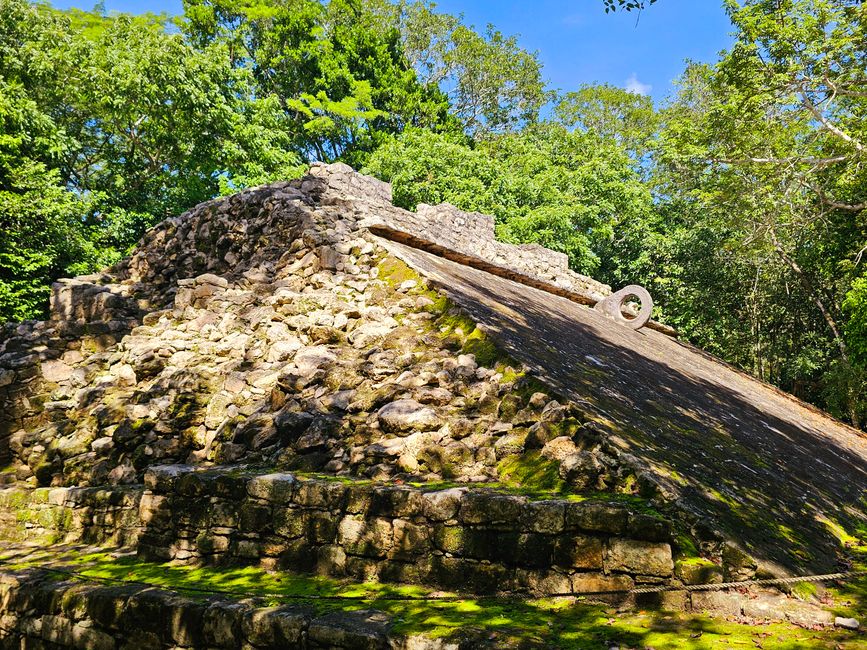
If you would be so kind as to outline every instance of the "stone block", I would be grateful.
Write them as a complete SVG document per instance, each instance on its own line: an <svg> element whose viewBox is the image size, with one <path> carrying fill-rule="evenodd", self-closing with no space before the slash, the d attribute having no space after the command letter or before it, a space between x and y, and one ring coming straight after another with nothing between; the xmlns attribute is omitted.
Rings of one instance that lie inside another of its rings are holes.
<svg viewBox="0 0 867 650"><path fill-rule="evenodd" d="M743 599L740 594L721 591L699 591L690 593L691 610L698 613L711 613L720 614L728 616L740 616Z"/></svg>
<svg viewBox="0 0 867 650"><path fill-rule="evenodd" d="M437 526L433 529L432 542L435 548L445 553L456 555L462 555L464 547L464 536L465 528L458 526Z"/></svg>
<svg viewBox="0 0 867 650"><path fill-rule="evenodd" d="M634 587L634 582L629 576L621 575L607 575L600 573L594 572L592 573L579 573L573 574L571 578L573 591L576 595L611 594L615 592L626 592Z"/></svg>
<svg viewBox="0 0 867 650"><path fill-rule="evenodd" d="M185 465L164 465L162 466L152 466L145 471L144 478L144 483L147 488L157 493L166 494L173 491L175 485L180 477L194 470L192 467Z"/></svg>
<svg viewBox="0 0 867 650"><path fill-rule="evenodd" d="M678 561L675 566L675 574L684 584L691 585L708 584L719 583L723 581L723 572L722 568L708 560L703 560L699 558Z"/></svg>
<svg viewBox="0 0 867 650"><path fill-rule="evenodd" d="M211 605L204 612L202 624L202 631L205 642L208 646L220 648L237 648L241 633L242 620L252 608L247 604L219 602Z"/></svg>
<svg viewBox="0 0 867 650"><path fill-rule="evenodd" d="M345 511L350 514L364 514L368 512L371 504L372 486L361 484L352 484L347 486L346 500L345 505Z"/></svg>
<svg viewBox="0 0 867 650"><path fill-rule="evenodd" d="M450 488L452 489L423 493L422 496L423 504L422 508L424 516L432 521L440 522L454 519L458 514L461 504L461 500L467 489L462 488Z"/></svg>
<svg viewBox="0 0 867 650"><path fill-rule="evenodd" d="M603 538L581 535L565 535L557 538L554 555L554 563L560 566L579 569L601 570L603 566Z"/></svg>
<svg viewBox="0 0 867 650"><path fill-rule="evenodd" d="M336 536L339 519L330 512L316 511L305 513L304 520L304 524L307 541L314 545L329 544L333 542Z"/></svg>
<svg viewBox="0 0 867 650"><path fill-rule="evenodd" d="M391 548L393 541L393 528L390 521L382 518L366 519L355 516L345 516L338 524L337 541L347 553L364 557L383 558Z"/></svg>
<svg viewBox="0 0 867 650"><path fill-rule="evenodd" d="M568 530L578 529L583 531L616 534L624 534L627 528L629 512L624 506L617 504L586 502L578 502L576 503L566 503L565 524Z"/></svg>
<svg viewBox="0 0 867 650"><path fill-rule="evenodd" d="M568 594L572 593L571 579L569 575L552 571L517 569L515 573L514 583L516 589L540 596L544 596L556 594Z"/></svg>
<svg viewBox="0 0 867 650"><path fill-rule="evenodd" d="M274 474L262 475L251 478L246 487L247 493L252 497L268 501L277 504L288 504L292 499L297 482L294 475L287 473L276 473Z"/></svg>
<svg viewBox="0 0 867 650"><path fill-rule="evenodd" d="M394 519L393 524L393 545L387 556L391 559L409 561L419 556L424 556L429 552L431 544L430 540L431 532L429 528L415 524L403 519Z"/></svg>
<svg viewBox="0 0 867 650"><path fill-rule="evenodd" d="M274 509L273 523L273 527L276 534L289 539L296 539L305 535L306 529L306 523L303 511L299 509L293 508L278 507Z"/></svg>
<svg viewBox="0 0 867 650"><path fill-rule="evenodd" d="M635 540L618 538L611 538L605 556L605 566L607 571L621 571L650 576L669 577L673 572L673 562L670 544L659 542L647 542Z"/></svg>
<svg viewBox="0 0 867 650"><path fill-rule="evenodd" d="M539 502L529 502L524 510L523 521L524 529L539 533L554 534L558 534L563 531L565 522L565 504L560 501L537 501Z"/></svg>
<svg viewBox="0 0 867 650"><path fill-rule="evenodd" d="M523 509L529 500L525 497L514 496L477 492L465 492L461 499L460 519L467 524L495 524L512 523L520 521Z"/></svg>
<svg viewBox="0 0 867 650"><path fill-rule="evenodd" d="M326 614L310 622L308 632L308 638L312 647L333 648L351 648L355 650L384 650L389 647L387 631L390 623L389 618L382 612L374 610L362 610L353 612L344 611Z"/></svg>
<svg viewBox="0 0 867 650"><path fill-rule="evenodd" d="M512 585L514 571L500 565L459 558L452 558L434 555L431 559L431 581L445 589L456 589L473 593L488 594L506 590Z"/></svg>
<svg viewBox="0 0 867 650"><path fill-rule="evenodd" d="M343 503L347 490L346 486L338 482L318 481L299 481L293 499L296 504L306 507L328 509L342 509Z"/></svg>
<svg viewBox="0 0 867 650"><path fill-rule="evenodd" d="M415 489L403 487L382 486L372 489L369 514L390 517L414 517L420 515L423 511L425 503L421 492Z"/></svg>
<svg viewBox="0 0 867 650"><path fill-rule="evenodd" d="M304 643L305 631L309 620L312 616L311 611L304 608L287 606L254 609L246 613L242 620L241 629L248 642L257 647L301 647Z"/></svg>

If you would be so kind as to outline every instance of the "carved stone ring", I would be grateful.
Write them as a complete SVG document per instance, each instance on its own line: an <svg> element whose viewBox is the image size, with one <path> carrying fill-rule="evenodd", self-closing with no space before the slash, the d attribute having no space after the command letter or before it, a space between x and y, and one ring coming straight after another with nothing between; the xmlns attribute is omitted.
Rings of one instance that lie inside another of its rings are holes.
<svg viewBox="0 0 867 650"><path fill-rule="evenodd" d="M619 323L635 330L641 329L647 323L651 316L653 305L652 299L648 291L639 285L629 285L610 295L597 303L594 308L598 311L613 319ZM623 314L622 307L631 297L640 300L641 308L635 317L628 317Z"/></svg>

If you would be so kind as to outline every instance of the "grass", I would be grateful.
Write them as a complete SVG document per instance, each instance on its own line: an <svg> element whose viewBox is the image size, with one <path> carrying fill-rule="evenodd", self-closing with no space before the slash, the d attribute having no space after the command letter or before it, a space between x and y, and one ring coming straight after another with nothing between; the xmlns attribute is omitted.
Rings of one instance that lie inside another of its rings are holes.
<svg viewBox="0 0 867 650"><path fill-rule="evenodd" d="M618 645L622 648L721 650L725 648L761 648L769 650L793 650L807 648L853 650L864 647L864 634L834 629L808 630L785 624L747 624L688 614L657 612L618 613L606 607L570 598L546 599L488 599L456 597L450 600L389 600L395 597L423 597L431 592L422 587L346 582L319 577L267 572L255 567L221 568L180 566L144 562L132 557L115 557L104 551L83 554L46 550L16 561L16 568L45 566L48 560L63 565L91 578L106 580L144 582L198 596L205 595L200 590L259 595L275 604L288 601L308 605L321 612L373 608L386 612L393 618L395 634L448 638L473 630L496 647L519 645L547 645L559 648L593 650ZM315 596L342 596L364 600L316 601ZM0 551L0 559L10 560L10 551Z"/></svg>

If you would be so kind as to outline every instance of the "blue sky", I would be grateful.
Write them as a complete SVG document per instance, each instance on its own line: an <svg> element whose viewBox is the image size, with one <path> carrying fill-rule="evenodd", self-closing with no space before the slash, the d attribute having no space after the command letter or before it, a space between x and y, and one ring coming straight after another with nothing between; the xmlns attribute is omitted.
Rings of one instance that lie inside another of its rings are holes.
<svg viewBox="0 0 867 650"><path fill-rule="evenodd" d="M544 74L552 87L563 90L573 89L584 83L605 82L650 94L656 100L663 100L672 90L672 81L683 71L685 59L710 62L716 60L718 52L730 45L732 27L722 8L722 0L662 0L637 16L633 13L605 14L602 0L438 0L440 10L455 14L463 14L466 22L482 29L490 22L506 34L519 34L521 46L538 52L544 64ZM181 0L105 0L108 11L181 13ZM55 0L54 5L63 8L71 6L88 9L95 3L88 0Z"/></svg>

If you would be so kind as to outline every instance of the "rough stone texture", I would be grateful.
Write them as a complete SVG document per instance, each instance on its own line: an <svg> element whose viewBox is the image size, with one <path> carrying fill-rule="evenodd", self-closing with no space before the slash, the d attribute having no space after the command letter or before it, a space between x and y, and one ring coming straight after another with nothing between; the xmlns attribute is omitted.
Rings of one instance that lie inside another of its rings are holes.
<svg viewBox="0 0 867 650"><path fill-rule="evenodd" d="M862 489L867 482L867 438L860 432L690 346L646 328L637 332L614 326L606 316L561 298L392 241L384 244L460 304L522 363L567 398L579 400L593 418L593 428L637 468L637 475L646 487L677 501L710 540L724 538L740 540L749 554L765 569L782 574L835 571L840 542L822 520L834 521L852 532L867 522Z"/></svg>
<svg viewBox="0 0 867 650"><path fill-rule="evenodd" d="M39 570L0 573L0 648L73 648L81 650L111 650L129 648L260 648L264 650L281 648L367 650L447 650L477 647L493 647L480 638L466 644L414 637L409 638L391 632L392 622L385 613L374 610L318 612L309 606L290 605L268 607L255 600L238 602L212 597L205 601L191 599L168 591L132 585L121 587L58 581L56 576Z"/></svg>
<svg viewBox="0 0 867 650"><path fill-rule="evenodd" d="M146 486L117 488L0 489L0 512L14 504L28 515L0 527L7 539L33 539L127 545L147 559L212 564L251 561L331 575L394 582L412 582L472 592L515 591L542 594L571 592L570 577L578 573L582 584L630 584L671 577L671 544L628 537L630 530L618 527L616 534L599 530L592 515L576 517L576 511L598 512L601 506L610 517L622 512L623 522L632 514L625 504L554 500L536 501L486 490L449 489L427 492L417 488L301 478L287 473L260 475L232 470L157 465L146 472ZM578 521L588 522L594 530L582 529ZM573 516L565 518L566 505Z"/></svg>
<svg viewBox="0 0 867 650"><path fill-rule="evenodd" d="M200 205L149 230L131 257L102 274L60 281L53 288L52 321L0 328L0 463L12 462L0 481L47 486L119 485L140 482L148 465L255 462L279 469L306 469L383 479L496 481L499 461L520 455L541 436L576 431L583 422L581 410L568 403L563 421L533 427L553 397L540 392L533 402L515 397L517 368L496 369L463 352L458 335L441 333L432 293L412 271L393 258L359 222L371 214L412 215L389 204L389 186L339 165L313 167L305 179L255 189ZM576 471L566 477L577 487L605 490L627 482L633 473L603 441L588 443L592 466L610 468L589 478Z"/></svg>
<svg viewBox="0 0 867 650"><path fill-rule="evenodd" d="M560 291L581 302L594 304L612 292L610 287L585 276L573 272L569 269L567 256L535 244L515 246L496 241L494 233L494 218L488 215L465 212L447 203L436 206L420 204L415 213L397 210L378 211L365 218L361 224L378 234L444 255L463 263L553 291Z"/></svg>
<svg viewBox="0 0 867 650"><path fill-rule="evenodd" d="M506 247L490 239L490 220L442 206L410 213L391 206L389 186L339 165L317 165L301 180L269 185L205 203L150 230L130 257L105 273L58 282L52 291L52 320L3 326L0 338L0 482L39 486L120 486L141 484L149 467L168 464L255 464L274 476L249 485L224 475L216 491L196 473L180 470L146 478L155 494L141 496L154 523L165 519L158 497L226 500L207 513L221 523L202 545L241 560L267 556L272 541L254 539L264 525L286 539L315 539L316 552L356 575L371 572L371 562L390 562L393 579L459 580L476 561L478 584L498 585L504 570L477 557L487 544L594 564L598 555L623 568L635 559L612 550L611 538L667 543L667 530L639 513L563 504L528 516L526 499L467 491L390 506L393 517L371 512L374 531L356 531L355 549L375 549L376 557L354 555L334 546L340 520L357 521L368 508L344 485L315 490L278 476L290 469L385 481L454 479L469 485L499 479L501 463L527 456L559 464L559 475L578 491L632 490L673 508L700 540L702 551L729 576L748 576L760 568L786 572L829 569L840 547L822 517L853 531L865 520L862 498L867 447L860 434L656 331L631 332L581 305L608 293L608 288L565 271L561 255L535 247ZM468 353L465 314L451 308L452 325L433 314L442 302L423 278L396 263L395 254L442 288L524 367L506 367ZM405 560L412 539L421 545L419 515L441 528L429 543L467 553L413 564ZM560 525L564 526L606 545L551 549L548 544ZM417 403L423 426L390 423L380 415L395 403ZM300 520L274 511L270 496L321 512ZM167 547L180 560L200 552L194 535ZM554 389L530 395L521 373L528 369ZM747 560L735 560L724 539L741 539ZM453 519L467 514L462 526L485 530L465 537ZM532 584L555 584L560 576L534 574ZM193 530L193 508L176 525ZM300 550L293 565L318 562ZM520 519L521 530L501 538Z"/></svg>

